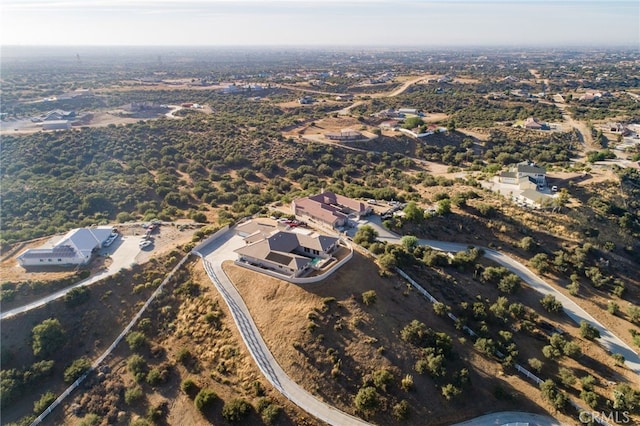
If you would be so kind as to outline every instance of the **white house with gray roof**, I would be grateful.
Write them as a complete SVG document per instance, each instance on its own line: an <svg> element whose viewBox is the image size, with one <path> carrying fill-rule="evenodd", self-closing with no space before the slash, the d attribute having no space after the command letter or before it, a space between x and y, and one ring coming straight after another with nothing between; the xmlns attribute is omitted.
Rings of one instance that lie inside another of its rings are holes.
<svg viewBox="0 0 640 426"><path fill-rule="evenodd" d="M56 243L34 249L28 249L19 255L17 259L20 265L24 267L33 266L59 266L82 265L86 264L90 262L93 254L102 247L105 241L111 236L113 229L111 226L104 226L93 228L83 228L75 229L70 231Z"/></svg>
<svg viewBox="0 0 640 426"><path fill-rule="evenodd" d="M503 172L498 175L498 182L517 185L524 183L528 181L534 182L537 186L544 187L546 186L546 168L539 166L532 162L525 161L520 163L519 163L513 167L507 172Z"/></svg>

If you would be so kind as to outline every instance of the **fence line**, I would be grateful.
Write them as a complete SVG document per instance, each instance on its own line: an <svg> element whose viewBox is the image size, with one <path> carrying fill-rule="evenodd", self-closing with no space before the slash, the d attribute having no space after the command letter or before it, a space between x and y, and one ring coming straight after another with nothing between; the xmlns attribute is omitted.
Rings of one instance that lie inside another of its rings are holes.
<svg viewBox="0 0 640 426"><path fill-rule="evenodd" d="M31 423L31 426L38 425L80 385L113 351L122 340L131 330L154 300L161 294L166 284L172 279L175 274L191 256L192 252L188 252L181 260L170 272L163 281L147 300L137 313L109 347L94 361L88 371L86 372L71 385Z"/></svg>
<svg viewBox="0 0 640 426"><path fill-rule="evenodd" d="M395 268L396 272L409 282L417 291L429 300L432 304L439 303L438 300L419 284L399 268ZM516 370L538 385L538 386L544 382L543 380L519 364L515 363L514 366ZM569 398L568 397L569 402L579 413L588 411L578 403ZM476 338L479 337L473 330L465 325L461 328L469 335ZM604 426L612 426L602 418L595 417L593 420L598 423ZM449 311L447 315L453 322L457 321L457 317ZM504 359L504 354L497 350L496 349L495 354Z"/></svg>

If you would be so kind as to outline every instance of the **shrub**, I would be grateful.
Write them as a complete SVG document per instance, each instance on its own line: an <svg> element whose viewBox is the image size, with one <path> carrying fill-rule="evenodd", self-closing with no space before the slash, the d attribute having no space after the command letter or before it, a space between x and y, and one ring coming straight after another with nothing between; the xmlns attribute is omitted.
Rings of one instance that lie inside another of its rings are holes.
<svg viewBox="0 0 640 426"><path fill-rule="evenodd" d="M33 413L39 415L55 401L56 397L55 393L49 392L44 393L46 394L41 395L40 399L34 402Z"/></svg>
<svg viewBox="0 0 640 426"><path fill-rule="evenodd" d="M176 359L179 363L184 365L188 363L191 359L192 355L188 348L184 347L181 347L176 354Z"/></svg>
<svg viewBox="0 0 640 426"><path fill-rule="evenodd" d="M137 385L133 386L133 387L126 389L124 396L125 402L130 405L140 400L143 396L143 391L141 387Z"/></svg>
<svg viewBox="0 0 640 426"><path fill-rule="evenodd" d="M235 398L230 401L225 403L222 410L222 416L227 420L231 422L235 422L239 421L243 419L249 414L251 410L251 406L246 400L239 398Z"/></svg>
<svg viewBox="0 0 640 426"><path fill-rule="evenodd" d="M442 396L446 398L444 399L450 400L454 398L462 393L461 389L457 387L452 384L445 384L441 389Z"/></svg>
<svg viewBox="0 0 640 426"><path fill-rule="evenodd" d="M616 366L622 367L623 366L624 366L625 361L625 357L621 354L619 353L615 353L611 355L615 362Z"/></svg>
<svg viewBox="0 0 640 426"><path fill-rule="evenodd" d="M278 416L282 408L272 403L271 399L264 397L266 398L259 398L256 405L256 409L261 416L264 423L269 425L274 423Z"/></svg>
<svg viewBox="0 0 640 426"><path fill-rule="evenodd" d="M72 383L80 377L91 368L91 363L89 359L85 357L83 357L74 361L70 366L65 369L64 374L64 381L67 383Z"/></svg>
<svg viewBox="0 0 640 426"><path fill-rule="evenodd" d="M191 379L185 379L181 384L181 390L187 395L192 398L193 398L196 393L198 389L198 387L195 382Z"/></svg>
<svg viewBox="0 0 640 426"><path fill-rule="evenodd" d="M542 304L543 308L549 312L556 313L563 309L562 303L556 299L554 295L550 294L546 294L543 298L540 299L540 303Z"/></svg>
<svg viewBox="0 0 640 426"><path fill-rule="evenodd" d="M438 316L442 316L446 315L449 310L449 309L445 304L440 302L437 302L432 305L434 311Z"/></svg>
<svg viewBox="0 0 640 426"><path fill-rule="evenodd" d="M147 364L144 358L137 354L135 354L130 356L127 360L127 365L129 370L134 376L137 381L140 381L146 378Z"/></svg>
<svg viewBox="0 0 640 426"><path fill-rule="evenodd" d="M67 340L66 334L58 319L50 318L45 320L41 323L33 327L32 332L33 341L32 342L32 347L34 355L38 357L46 357L53 354L65 344Z"/></svg>
<svg viewBox="0 0 640 426"><path fill-rule="evenodd" d="M101 418L97 414L93 413L88 413L77 426L98 426L101 422ZM130 426L150 426L148 422L144 419L138 419L143 421L143 423L130 422Z"/></svg>
<svg viewBox="0 0 640 426"><path fill-rule="evenodd" d="M600 333L597 328L585 321L583 319L580 323L580 333L581 337L582 337L589 340L593 340L600 337Z"/></svg>
<svg viewBox="0 0 640 426"><path fill-rule="evenodd" d="M375 291L373 290L369 290L362 293L362 300L364 304L368 306L375 303L377 300L377 295Z"/></svg>
<svg viewBox="0 0 640 426"><path fill-rule="evenodd" d="M414 383L413 378L410 374L406 374L402 379L401 382L401 386L403 390L408 391L412 390L414 386Z"/></svg>
<svg viewBox="0 0 640 426"><path fill-rule="evenodd" d="M199 391L195 398L194 402L196 407L199 411L203 412L211 408L217 398L217 394L213 390L206 388Z"/></svg>
<svg viewBox="0 0 640 426"><path fill-rule="evenodd" d="M155 387L156 386L166 383L169 375L169 371L167 366L159 366L161 367L152 368L148 373L146 377L146 382L150 385Z"/></svg>
<svg viewBox="0 0 640 426"><path fill-rule="evenodd" d="M358 410L365 412L370 412L375 411L378 407L380 402L379 399L379 395L375 387L369 386L364 387L360 388L355 398L355 405Z"/></svg>
<svg viewBox="0 0 640 426"><path fill-rule="evenodd" d="M531 252L535 250L537 246L536 242L535 241L532 237L528 236L522 238L519 243L519 247L529 252Z"/></svg>
<svg viewBox="0 0 640 426"><path fill-rule="evenodd" d="M142 332L137 331L133 331L126 335L126 340L131 350L135 352L139 352L140 351L147 346L147 342L146 337Z"/></svg>
<svg viewBox="0 0 640 426"><path fill-rule="evenodd" d="M528 361L529 366L536 372L539 374L542 368L543 364L539 359L535 358L530 358Z"/></svg>
<svg viewBox="0 0 640 426"><path fill-rule="evenodd" d="M389 370L385 369L375 370L372 375L373 383L376 388L381 389L386 391L387 385L393 381L393 374Z"/></svg>
<svg viewBox="0 0 640 426"><path fill-rule="evenodd" d="M86 287L76 287L71 290L64 296L64 300L65 304L69 307L74 307L82 304L89 300L90 296L90 290Z"/></svg>
<svg viewBox="0 0 640 426"><path fill-rule="evenodd" d="M392 413L395 419L399 421L403 421L407 419L409 415L409 403L405 400L401 400L401 401L393 406Z"/></svg>
<svg viewBox="0 0 640 426"><path fill-rule="evenodd" d="M273 404L269 404L263 409L260 412L261 417L265 424L270 425L274 423L279 415L281 411L281 407L277 405Z"/></svg>
<svg viewBox="0 0 640 426"><path fill-rule="evenodd" d="M587 403L587 405L591 408L595 409L598 405L598 396L595 392L583 390L580 394L580 398Z"/></svg>

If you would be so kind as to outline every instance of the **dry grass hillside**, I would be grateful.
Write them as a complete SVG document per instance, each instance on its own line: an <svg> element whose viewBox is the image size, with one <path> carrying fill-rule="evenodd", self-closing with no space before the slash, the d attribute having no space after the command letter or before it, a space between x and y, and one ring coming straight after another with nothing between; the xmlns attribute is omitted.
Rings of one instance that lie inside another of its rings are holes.
<svg viewBox="0 0 640 426"><path fill-rule="evenodd" d="M363 417L377 424L391 424L399 420L399 406L408 404L406 424L424 424L424 418L430 418L430 424L448 424L477 416L489 411L517 409L543 413L548 409L541 400L539 390L516 375L504 374L501 365L494 360L483 357L471 347L448 319L435 315L429 303L402 280L394 276L382 278L372 260L356 252L353 260L325 281L309 286L298 286L246 270L230 263L225 265L225 269L240 291L266 341L278 361L294 380L319 397L343 410ZM445 372L440 378L417 373L415 367L426 351L400 339L401 330L413 320L418 320L437 332L442 332L452 337L453 354L444 361ZM376 387L379 397L378 408L371 410L357 410L355 400L358 390L371 384ZM448 400L441 393L446 384L457 384L463 393ZM363 292L375 292L375 302L363 303ZM466 368L469 372L469 382L465 383L456 374Z"/></svg>

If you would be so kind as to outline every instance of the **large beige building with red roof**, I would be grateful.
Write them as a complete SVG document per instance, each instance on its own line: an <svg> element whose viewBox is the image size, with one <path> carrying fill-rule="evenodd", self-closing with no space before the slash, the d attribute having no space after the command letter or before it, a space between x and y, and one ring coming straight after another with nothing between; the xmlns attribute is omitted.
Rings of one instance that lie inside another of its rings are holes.
<svg viewBox="0 0 640 426"><path fill-rule="evenodd" d="M371 213L371 208L366 203L327 191L323 193L292 201L292 208L293 212L297 217L314 222L318 222L322 225L332 228L342 227L347 225L349 217L356 219Z"/></svg>

